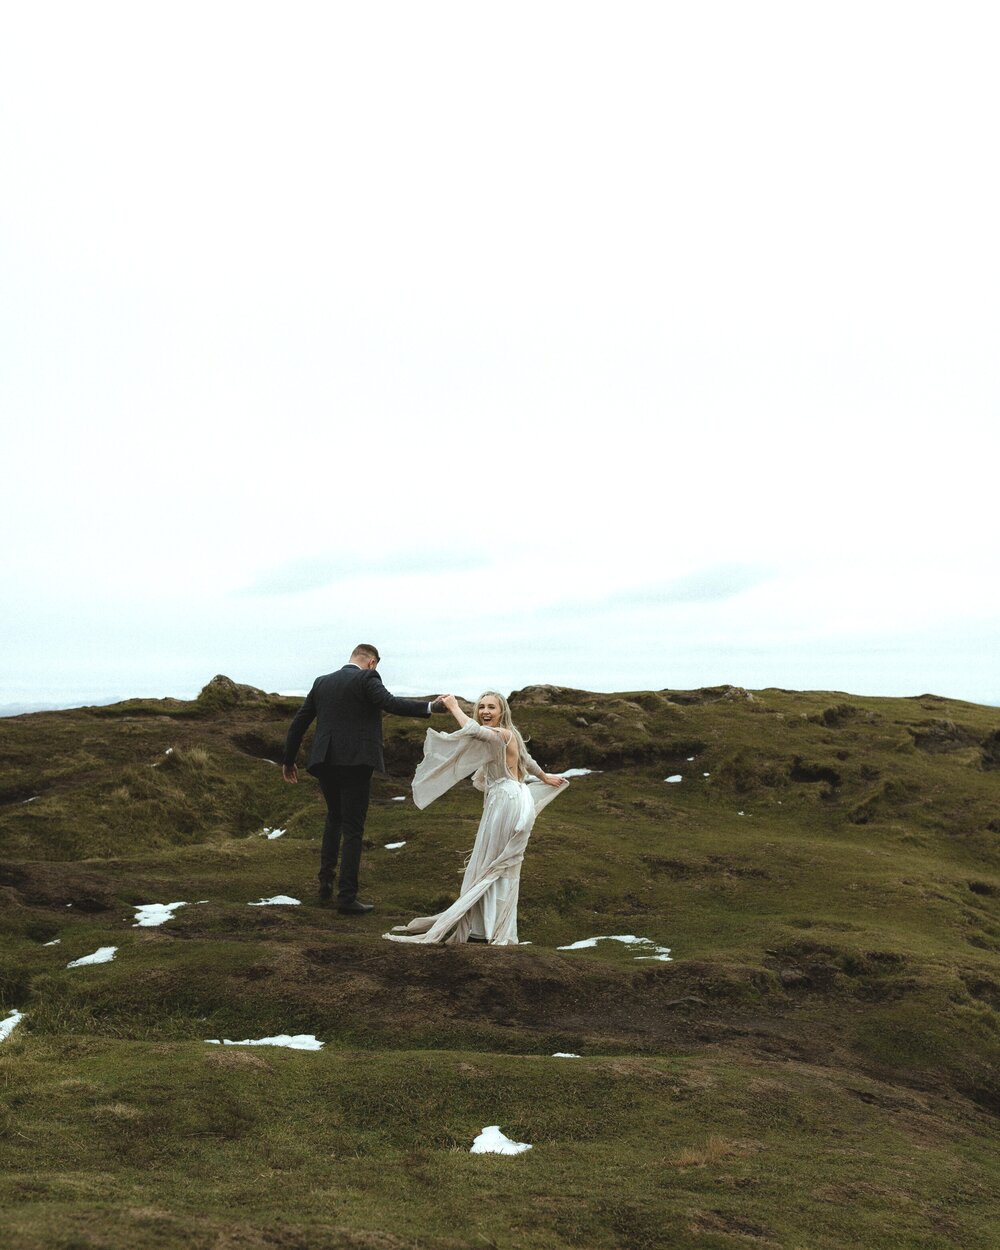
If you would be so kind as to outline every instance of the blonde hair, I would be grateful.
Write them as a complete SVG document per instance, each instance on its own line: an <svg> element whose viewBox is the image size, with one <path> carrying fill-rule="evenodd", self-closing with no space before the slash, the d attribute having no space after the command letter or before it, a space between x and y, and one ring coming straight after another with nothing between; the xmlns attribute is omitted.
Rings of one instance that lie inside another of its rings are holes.
<svg viewBox="0 0 1000 1250"><path fill-rule="evenodd" d="M518 749L518 768L519 780L523 780L526 773L526 764L528 756L524 738L513 721L507 699L497 691L487 690L482 693L476 701L474 712L475 721L481 724L480 709L483 700L488 697L496 699L500 708L499 727L510 731L516 740Z"/></svg>

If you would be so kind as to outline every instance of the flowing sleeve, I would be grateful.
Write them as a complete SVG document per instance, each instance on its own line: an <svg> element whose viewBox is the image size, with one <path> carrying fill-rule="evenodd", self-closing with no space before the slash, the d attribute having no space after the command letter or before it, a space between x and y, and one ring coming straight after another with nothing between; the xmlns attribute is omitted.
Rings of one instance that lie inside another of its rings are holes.
<svg viewBox="0 0 1000 1250"><path fill-rule="evenodd" d="M524 763L527 773L540 780L544 779L544 772L531 755L525 752Z"/></svg>
<svg viewBox="0 0 1000 1250"><path fill-rule="evenodd" d="M569 787L570 783L566 780L562 786L554 787L542 782L532 781L526 787L534 805L536 817L551 802L565 792Z"/></svg>
<svg viewBox="0 0 1000 1250"><path fill-rule="evenodd" d="M504 745L499 735L471 721L458 730L449 734L428 728L424 744L424 756L417 768L412 784L413 799L417 809L423 809L459 781L467 777L494 758Z"/></svg>

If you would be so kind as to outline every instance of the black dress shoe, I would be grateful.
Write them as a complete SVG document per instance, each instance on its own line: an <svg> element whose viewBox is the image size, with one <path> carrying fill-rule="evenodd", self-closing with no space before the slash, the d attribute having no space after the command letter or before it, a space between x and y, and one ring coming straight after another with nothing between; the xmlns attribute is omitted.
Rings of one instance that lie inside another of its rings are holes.
<svg viewBox="0 0 1000 1250"><path fill-rule="evenodd" d="M365 903L356 899L349 902L339 903L337 909L341 914L356 915L362 915L374 911L374 905L369 903Z"/></svg>
<svg viewBox="0 0 1000 1250"><path fill-rule="evenodd" d="M469 933L467 940L470 943L489 944L489 940L486 936L473 933Z"/></svg>
<svg viewBox="0 0 1000 1250"><path fill-rule="evenodd" d="M319 890L319 898L320 902L327 902L332 899L333 891L332 883L328 882L321 882Z"/></svg>

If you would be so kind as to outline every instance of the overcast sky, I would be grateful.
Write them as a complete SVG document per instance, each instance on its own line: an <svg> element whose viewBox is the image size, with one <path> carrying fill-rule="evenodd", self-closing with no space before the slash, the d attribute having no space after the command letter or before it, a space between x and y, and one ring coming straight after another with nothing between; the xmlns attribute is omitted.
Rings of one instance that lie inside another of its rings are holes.
<svg viewBox="0 0 1000 1250"><path fill-rule="evenodd" d="M934 692L1000 705L1000 547L997 524L1000 181L996 162L1000 16L990 3L504 3L33 3L6 9L0 46L1 704L194 694L217 671L271 690L301 690L364 639L378 644L390 689L468 694L544 681L606 691L735 683L892 694Z"/></svg>

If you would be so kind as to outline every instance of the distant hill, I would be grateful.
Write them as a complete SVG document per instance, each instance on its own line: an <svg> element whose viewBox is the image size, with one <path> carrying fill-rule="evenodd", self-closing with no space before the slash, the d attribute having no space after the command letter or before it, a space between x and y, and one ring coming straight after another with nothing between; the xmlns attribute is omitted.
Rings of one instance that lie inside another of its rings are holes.
<svg viewBox="0 0 1000 1250"><path fill-rule="evenodd" d="M66 710L79 706L72 703L55 701L57 702L36 702L10 703L0 705L0 718L24 715L43 711ZM97 706L103 706L117 701L110 698Z"/></svg>

